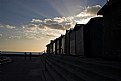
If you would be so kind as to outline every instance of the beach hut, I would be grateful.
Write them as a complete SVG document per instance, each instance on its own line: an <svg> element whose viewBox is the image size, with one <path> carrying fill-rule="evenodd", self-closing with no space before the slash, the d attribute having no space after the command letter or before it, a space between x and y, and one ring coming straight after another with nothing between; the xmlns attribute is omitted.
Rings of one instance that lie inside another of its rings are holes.
<svg viewBox="0 0 121 81"><path fill-rule="evenodd" d="M121 1L119 0L109 0L99 11L97 14L99 15L103 15L104 20L103 21L103 27L104 25L103 32L103 40L104 38L103 43L103 56L105 57L119 59L121 58Z"/></svg>
<svg viewBox="0 0 121 81"><path fill-rule="evenodd" d="M54 43L54 54L57 54L57 38L53 41Z"/></svg>
<svg viewBox="0 0 121 81"><path fill-rule="evenodd" d="M50 44L48 44L46 45L47 49L46 51L49 55L50 51Z"/></svg>
<svg viewBox="0 0 121 81"><path fill-rule="evenodd" d="M62 35L61 38L61 43L62 41L61 46L61 54L66 54L66 45L65 47L66 43L65 45L66 40L65 39L65 35Z"/></svg>
<svg viewBox="0 0 121 81"><path fill-rule="evenodd" d="M50 54L53 54L53 45L54 41L52 40L51 39L50 46Z"/></svg>
<svg viewBox="0 0 121 81"><path fill-rule="evenodd" d="M74 28L75 36L75 51L76 55L80 55L84 56L84 47L83 34L83 30L84 24L76 24Z"/></svg>
<svg viewBox="0 0 121 81"><path fill-rule="evenodd" d="M57 38L56 40L56 44L57 50L56 48L57 53L55 54L60 54L59 48L60 49L59 43L60 45L59 41L60 43L59 38Z"/></svg>
<svg viewBox="0 0 121 81"><path fill-rule="evenodd" d="M84 55L88 57L102 57L102 47L103 37L102 39L103 30L102 32L103 27L102 22L103 22L103 18L101 17L94 17L96 18L91 18L89 22L83 27L84 33Z"/></svg>
<svg viewBox="0 0 121 81"><path fill-rule="evenodd" d="M69 35L70 30L66 30L65 39L65 51L66 55L70 55L70 33Z"/></svg>
<svg viewBox="0 0 121 81"><path fill-rule="evenodd" d="M75 30L72 29L71 28L69 33L70 35L70 55L76 55L76 46L75 43L76 45L75 36L76 38L75 34Z"/></svg>

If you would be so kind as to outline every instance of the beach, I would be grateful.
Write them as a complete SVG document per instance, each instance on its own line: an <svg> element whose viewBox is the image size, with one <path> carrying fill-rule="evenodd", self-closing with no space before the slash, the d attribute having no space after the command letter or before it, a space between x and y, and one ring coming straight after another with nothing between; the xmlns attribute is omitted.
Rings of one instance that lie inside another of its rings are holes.
<svg viewBox="0 0 121 81"><path fill-rule="evenodd" d="M24 56L12 56L14 55L9 56L12 60L12 62L8 63L7 63L0 65L0 81L121 81L121 66L120 64L121 62L115 61L104 60L98 58L94 58L76 57L72 56L54 55L47 54L43 55L37 56L32 56L31 60L29 56L26 57L26 61Z"/></svg>
<svg viewBox="0 0 121 81"><path fill-rule="evenodd" d="M25 60L24 56L9 56L12 60L12 62L10 63L8 63L1 65L1 72L0 76L1 74L1 79L0 81L41 81L41 75L42 77L41 70L42 70L41 67L41 61L40 57L32 57L32 60L28 59L30 58L28 56L26 60Z"/></svg>

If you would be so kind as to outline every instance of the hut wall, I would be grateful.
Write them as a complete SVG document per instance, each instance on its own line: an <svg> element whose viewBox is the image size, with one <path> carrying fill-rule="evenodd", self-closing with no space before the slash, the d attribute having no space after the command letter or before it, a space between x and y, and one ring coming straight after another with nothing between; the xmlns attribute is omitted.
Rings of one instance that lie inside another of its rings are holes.
<svg viewBox="0 0 121 81"><path fill-rule="evenodd" d="M75 34L76 34L76 54L79 55L84 55L84 47L83 34L83 27L82 27L78 30L77 30Z"/></svg>

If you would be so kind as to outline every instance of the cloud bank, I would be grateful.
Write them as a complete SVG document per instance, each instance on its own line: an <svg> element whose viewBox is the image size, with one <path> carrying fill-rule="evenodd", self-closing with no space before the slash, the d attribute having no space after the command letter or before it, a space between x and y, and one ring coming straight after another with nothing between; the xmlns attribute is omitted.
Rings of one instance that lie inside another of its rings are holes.
<svg viewBox="0 0 121 81"><path fill-rule="evenodd" d="M101 9L101 6L100 5L96 5L94 6L89 7L91 6L89 6L85 8L78 14L74 16L64 17L56 17L52 19L43 19L45 20L37 19L32 19L32 21L31 21L34 25L33 24L33 28L35 24L36 26L37 27L44 28L48 28L60 30L64 30L68 29L72 27L74 27L75 23L77 23L84 24L88 22L90 18L97 16L97 14L96 16L97 12Z"/></svg>
<svg viewBox="0 0 121 81"><path fill-rule="evenodd" d="M80 11L79 14L73 15L75 16L61 17L57 17L49 19L50 18L42 20L40 19L32 19L29 24L23 25L19 27L10 25L4 25L0 24L0 28L2 31L3 29L5 34L0 34L0 37L3 37L5 35L7 38L12 39L33 39L40 40L46 38L54 38L58 36L60 36L60 35L65 33L65 30L72 28L73 28L76 23L83 24L87 23L88 22L90 18L98 16L96 14L101 8L101 6L100 5L96 5L94 6L90 6L83 8L84 9Z"/></svg>

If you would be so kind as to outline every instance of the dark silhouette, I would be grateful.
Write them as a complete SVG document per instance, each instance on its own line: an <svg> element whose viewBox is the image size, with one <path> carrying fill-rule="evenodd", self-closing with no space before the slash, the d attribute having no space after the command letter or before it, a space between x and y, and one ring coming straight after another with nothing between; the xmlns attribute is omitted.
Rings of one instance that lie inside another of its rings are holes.
<svg viewBox="0 0 121 81"><path fill-rule="evenodd" d="M50 44L47 45L47 53L44 52L41 56L37 57L32 57L32 53L30 52L29 51L29 56L31 61L21 60L21 57L16 56L12 57L15 62L12 63L7 65L3 65L2 74L3 72L2 80L0 76L0 81L117 81L121 81L121 30L121 7L119 0L109 0L109 1L101 10L98 14L104 15L104 17L99 17L91 18L91 19L88 23L84 25L78 24L75 25L74 29L68 30L66 31L66 35L62 35L54 40L51 40ZM111 60L110 62L109 57L114 58L116 58ZM118 60L114 60L116 59L120 59L120 61ZM26 53L25 51L25 55L26 57ZM103 58L105 57L106 59Z"/></svg>
<svg viewBox="0 0 121 81"><path fill-rule="evenodd" d="M30 61L32 58L32 53L30 51L30 56L29 54L30 57Z"/></svg>
<svg viewBox="0 0 121 81"><path fill-rule="evenodd" d="M110 59L115 60L121 60L121 4L120 6L121 2L120 0L109 0L99 11L97 14L98 15L103 15L103 17L97 17L91 18L89 22L82 27L78 24L75 25L74 29L67 30L65 35L62 35L54 40L52 40L51 39L50 44L47 45L47 53L52 54L60 54L73 55L78 55L95 58L95 57L102 58ZM63 49L63 53L62 53L62 49Z"/></svg>
<svg viewBox="0 0 121 81"><path fill-rule="evenodd" d="M0 50L0 58L2 53Z"/></svg>
<svg viewBox="0 0 121 81"><path fill-rule="evenodd" d="M102 35L103 39L103 48L102 50L103 54L102 52L103 57L108 58L114 59L118 59L121 60L121 1L119 0L109 0L99 11L97 14L99 15L103 15L103 27L104 25L103 32L103 37Z"/></svg>
<svg viewBox="0 0 121 81"><path fill-rule="evenodd" d="M84 41L84 55L88 57L102 57L102 41L103 43L102 39L102 35L103 31L102 33L103 25L102 27L103 18L101 17L94 17L96 18L91 18L89 22L84 26L83 31L84 31L83 35L84 39L83 37Z"/></svg>
<svg viewBox="0 0 121 81"><path fill-rule="evenodd" d="M26 52L25 51L24 55L25 57L25 61L27 56Z"/></svg>
<svg viewBox="0 0 121 81"><path fill-rule="evenodd" d="M38 53L39 55L40 57L40 52Z"/></svg>

